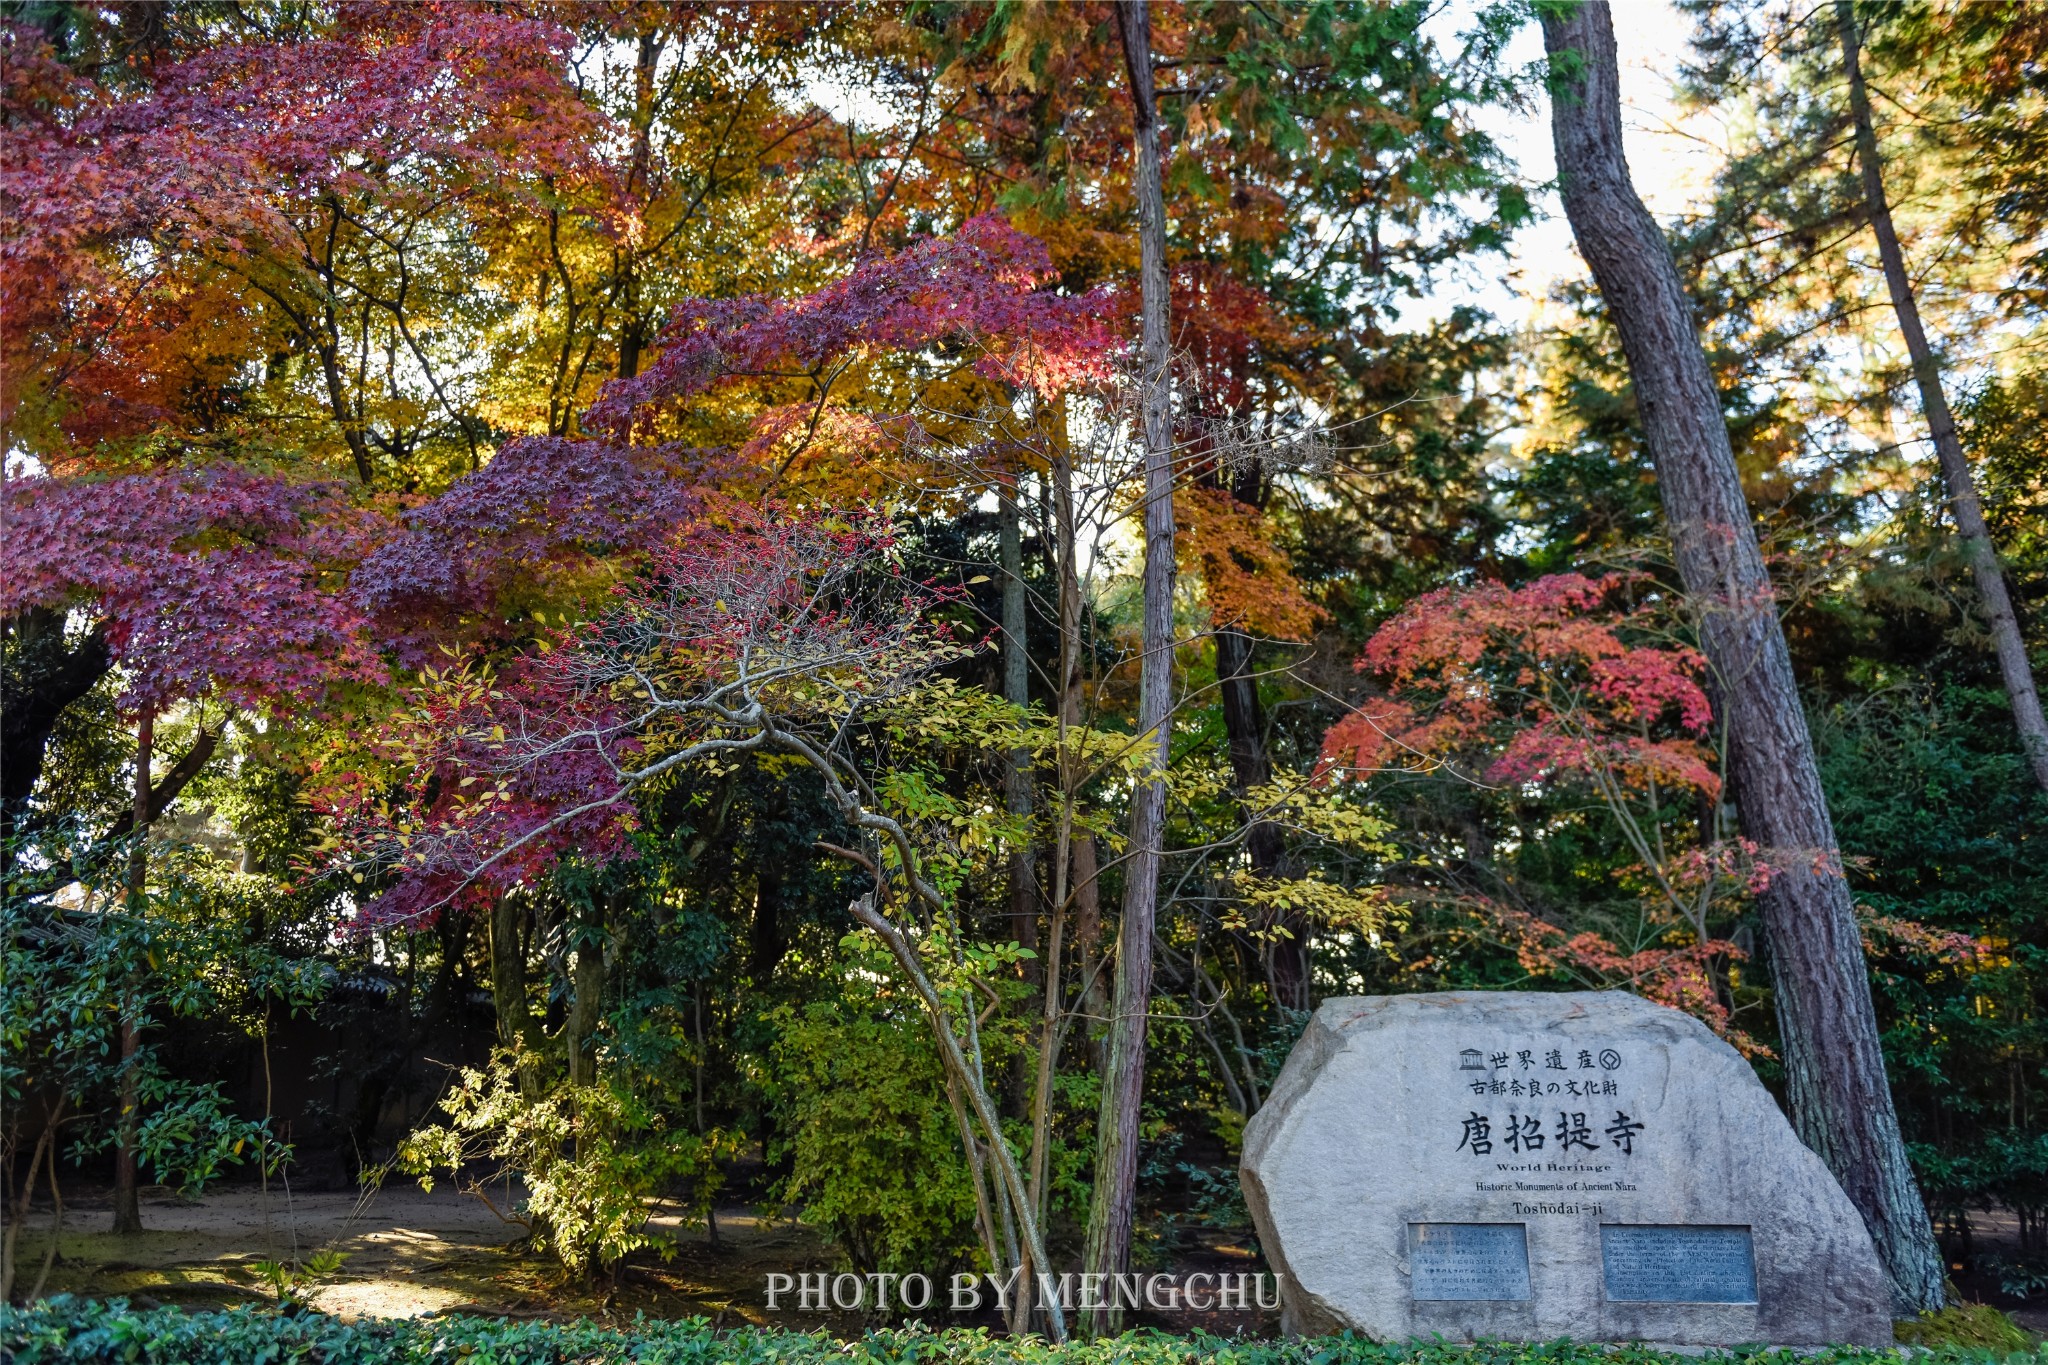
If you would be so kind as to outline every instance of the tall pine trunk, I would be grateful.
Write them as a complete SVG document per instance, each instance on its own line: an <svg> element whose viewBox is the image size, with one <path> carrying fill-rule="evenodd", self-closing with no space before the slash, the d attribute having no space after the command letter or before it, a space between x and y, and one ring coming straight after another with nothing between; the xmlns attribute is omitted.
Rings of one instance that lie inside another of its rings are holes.
<svg viewBox="0 0 2048 1365"><path fill-rule="evenodd" d="M1889 293L1907 347L1922 406L1949 495L1949 505L1974 578L2024 752L2038 786L2048 792L2048 726L2020 627L1984 514L1971 469L1960 444L1942 384L1940 364L1925 334L1884 187L1882 163L1860 62L1858 32L1849 0L1837 0L1836 11L1866 204Z"/></svg>
<svg viewBox="0 0 2048 1365"><path fill-rule="evenodd" d="M1581 253L1591 268L1623 344L1682 579L1702 615L1702 644L1725 697L1731 738L1731 768L1743 831L1777 870L1762 899L1793 1122L1802 1139L1822 1157L1862 1213L1904 1311L1934 1308L1944 1303L1943 1266L1906 1155L1886 1074L1859 934L1772 590L1749 516L1716 389L1690 307L1664 237L1633 188L1622 145L1616 48L1607 4L1587 3L1541 11L1553 75L1553 129L1562 198Z"/></svg>
<svg viewBox="0 0 2048 1365"><path fill-rule="evenodd" d="M1127 1264L1133 1221L1140 1116L1166 791L1164 773L1170 754L1170 734L1174 561L1173 483L1164 202L1152 71L1149 14L1146 0L1118 0L1116 12L1129 74L1134 115L1133 175L1141 253L1140 401L1144 446L1142 657L1138 705L1139 742L1151 748L1152 774L1133 791L1111 1022L1106 1041L1095 1177L1084 1262L1087 1273L1121 1273ZM1121 1309L1097 1311L1092 1325L1096 1331L1115 1331L1121 1326Z"/></svg>

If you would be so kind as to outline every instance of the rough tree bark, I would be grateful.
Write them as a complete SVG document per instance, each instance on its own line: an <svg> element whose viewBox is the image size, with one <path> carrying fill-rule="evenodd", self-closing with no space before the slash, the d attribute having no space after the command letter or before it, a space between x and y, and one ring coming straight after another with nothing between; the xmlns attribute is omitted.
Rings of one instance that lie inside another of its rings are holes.
<svg viewBox="0 0 2048 1365"><path fill-rule="evenodd" d="M1553 71L1553 131L1563 201L1581 253L1591 268L1622 340L1682 579L1700 612L1702 644L1726 699L1732 749L1730 763L1742 828L1777 870L1762 900L1793 1122L1802 1139L1825 1160L1867 1222L1902 1310L1917 1311L1944 1303L1943 1268L1904 1148L1885 1069L1860 938L1770 582L1749 516L1714 381L1668 243L1633 188L1622 146L1616 46L1607 4L1543 6L1542 22Z"/></svg>
<svg viewBox="0 0 2048 1365"><path fill-rule="evenodd" d="M1923 410L1949 495L1949 505L1971 569L2022 745L2037 785L2048 792L2048 724L2011 597L1985 518L1971 468L1964 454L1942 384L1940 363L1924 331L1884 186L1882 162L1860 62L1858 32L1850 0L1837 0L1836 13L1866 204L1889 293L1906 344Z"/></svg>
<svg viewBox="0 0 2048 1365"><path fill-rule="evenodd" d="M1164 207L1147 0L1119 0L1116 12L1130 80L1134 117L1134 185L1141 249L1140 403L1144 444L1144 542L1142 646L1138 715L1140 742L1150 747L1154 774L1133 791L1111 1022L1107 1037L1094 1183L1084 1261L1088 1273L1122 1273L1127 1263L1132 1227L1155 920L1166 794L1164 772L1170 753L1170 732L1174 562L1173 482ZM1090 1325L1098 1332L1120 1329L1121 1309L1097 1310Z"/></svg>

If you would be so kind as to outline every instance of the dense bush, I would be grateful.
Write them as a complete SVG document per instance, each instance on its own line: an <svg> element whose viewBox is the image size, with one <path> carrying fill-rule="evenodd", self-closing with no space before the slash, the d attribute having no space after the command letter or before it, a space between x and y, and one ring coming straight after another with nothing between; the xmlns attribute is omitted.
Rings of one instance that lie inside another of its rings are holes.
<svg viewBox="0 0 2048 1365"><path fill-rule="evenodd" d="M473 1318L346 1322L315 1313L284 1316L246 1309L191 1314L175 1309L131 1310L125 1303L76 1300L66 1296L19 1309L0 1307L0 1353L19 1365L53 1362L148 1362L152 1365L397 1365L401 1362L471 1362L475 1365L772 1365L833 1361L845 1365L1187 1365L1197 1361L1231 1365L1460 1365L1646 1365L1695 1359L1641 1347L1570 1343L1453 1345L1440 1342L1385 1346L1350 1337L1265 1341L1142 1330L1099 1341L1057 1347L996 1337L984 1330L881 1330L844 1344L825 1334L752 1330L713 1332L702 1319L637 1323L629 1329ZM1779 1350L1734 1351L1719 1358L1774 1365L1897 1362L1896 1353L1845 1348L1813 1354ZM2034 1361L2037 1355L1944 1347L1926 1354L1929 1362Z"/></svg>

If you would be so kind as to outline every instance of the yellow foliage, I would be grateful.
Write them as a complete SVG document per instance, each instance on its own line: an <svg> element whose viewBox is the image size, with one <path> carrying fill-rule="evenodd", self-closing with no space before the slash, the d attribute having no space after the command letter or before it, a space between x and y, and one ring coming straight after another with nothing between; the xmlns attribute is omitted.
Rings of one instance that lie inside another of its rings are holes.
<svg viewBox="0 0 2048 1365"><path fill-rule="evenodd" d="M1205 587L1212 623L1272 638L1302 640L1310 635L1324 613L1305 595L1292 573L1288 556L1273 543L1261 513L1221 490L1199 488L1182 493L1176 503L1176 554L1181 572L1198 574Z"/></svg>

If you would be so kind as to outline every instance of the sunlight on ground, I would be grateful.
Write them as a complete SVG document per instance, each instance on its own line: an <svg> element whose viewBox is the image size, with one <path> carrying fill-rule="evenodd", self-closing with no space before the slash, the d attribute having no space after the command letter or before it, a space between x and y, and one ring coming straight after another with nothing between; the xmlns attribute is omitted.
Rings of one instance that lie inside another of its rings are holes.
<svg viewBox="0 0 2048 1365"><path fill-rule="evenodd" d="M144 1199L145 1232L132 1238L111 1235L104 1201L86 1198L67 1209L59 1259L46 1290L199 1308L271 1301L272 1291L258 1263L306 1261L323 1248L346 1256L338 1271L314 1287L315 1306L341 1317L414 1317L455 1310L531 1316L579 1313L708 1317L734 1323L765 1320L758 1305L763 1278L769 1270L823 1269L828 1263L811 1229L748 1211L720 1211L718 1245L672 1207L658 1208L649 1222L676 1239L674 1259L637 1264L611 1286L567 1282L550 1260L519 1245L524 1229L502 1221L480 1202L443 1187L430 1193L398 1181L365 1200L352 1193L299 1194L231 1188L193 1202L166 1195ZM48 1210L24 1222L23 1265L32 1284L48 1245Z"/></svg>

